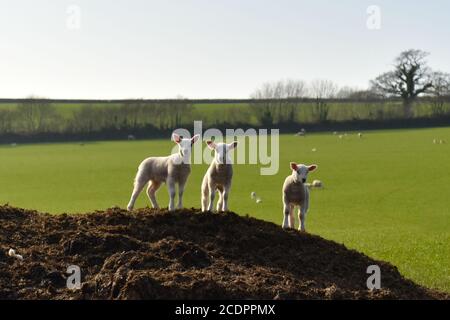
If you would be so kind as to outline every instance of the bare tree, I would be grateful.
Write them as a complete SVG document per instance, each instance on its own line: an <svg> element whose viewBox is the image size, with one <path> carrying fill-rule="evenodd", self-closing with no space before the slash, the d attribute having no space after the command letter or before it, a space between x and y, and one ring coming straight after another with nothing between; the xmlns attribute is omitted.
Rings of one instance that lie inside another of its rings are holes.
<svg viewBox="0 0 450 320"><path fill-rule="evenodd" d="M275 122L281 123L294 120L296 116L296 111L298 103L296 99L304 97L307 95L307 87L304 81L300 80L281 80L276 82L265 83L252 94L251 98L255 100L262 100L254 103L255 109L260 122L265 125L269 125Z"/></svg>
<svg viewBox="0 0 450 320"><path fill-rule="evenodd" d="M12 131L12 126L14 118L14 113L12 110L6 109L1 109L0 107L0 133L7 133Z"/></svg>
<svg viewBox="0 0 450 320"><path fill-rule="evenodd" d="M334 98L338 90L338 86L333 82L329 80L317 79L312 82L310 86L310 95L315 99L315 103L314 107L313 112L317 120L322 121L327 120L329 112L329 104L327 99Z"/></svg>
<svg viewBox="0 0 450 320"><path fill-rule="evenodd" d="M413 103L416 97L429 91L432 87L432 82L430 77L431 71L425 59L429 55L425 51L411 49L406 51L401 52L394 62L394 70L382 74L370 82L374 90L385 96L397 96L403 98L404 113L405 117L411 117L413 114Z"/></svg>
<svg viewBox="0 0 450 320"><path fill-rule="evenodd" d="M438 71L431 74L431 80L433 84L429 94L432 98L431 106L433 115L438 116L442 115L446 112L444 106L445 102L444 98L450 96L450 74Z"/></svg>
<svg viewBox="0 0 450 320"><path fill-rule="evenodd" d="M19 117L23 122L26 131L32 133L38 132L42 132L50 129L50 127L53 127L57 124L59 117L54 106L49 103L47 99L33 97L28 98L18 105L17 110Z"/></svg>
<svg viewBox="0 0 450 320"><path fill-rule="evenodd" d="M341 99L347 99L352 98L352 97L355 93L359 91L358 88L356 88L348 86L344 86L339 89L336 94L336 98Z"/></svg>

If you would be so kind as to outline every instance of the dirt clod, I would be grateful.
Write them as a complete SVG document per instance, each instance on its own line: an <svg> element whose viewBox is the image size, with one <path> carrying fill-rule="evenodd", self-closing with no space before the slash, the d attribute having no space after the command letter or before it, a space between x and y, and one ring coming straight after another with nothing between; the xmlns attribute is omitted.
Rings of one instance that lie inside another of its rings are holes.
<svg viewBox="0 0 450 320"><path fill-rule="evenodd" d="M323 239L318 236L283 230L278 226L271 223L230 213L202 213L194 209L169 212L162 210L143 209L130 213L118 208L112 208L102 212L74 215L51 215L0 205L0 299L435 299L447 299L448 295L424 288L402 277L394 266L382 261L377 261L337 243ZM375 264L381 267L382 289L371 291L366 288L368 266ZM71 273L65 273L71 264L81 268L81 289L74 290L67 289L66 284ZM21 262L7 255L9 248L13 248L25 258Z"/></svg>

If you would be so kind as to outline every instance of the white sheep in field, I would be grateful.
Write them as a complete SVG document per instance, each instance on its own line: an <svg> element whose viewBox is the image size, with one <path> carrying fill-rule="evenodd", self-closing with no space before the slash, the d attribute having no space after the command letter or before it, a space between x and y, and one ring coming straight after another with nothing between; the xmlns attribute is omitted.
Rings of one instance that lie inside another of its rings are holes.
<svg viewBox="0 0 450 320"><path fill-rule="evenodd" d="M359 131L358 136L360 139L363 138L363 134L360 132Z"/></svg>
<svg viewBox="0 0 450 320"><path fill-rule="evenodd" d="M178 145L179 151L169 156L163 157L151 157L144 160L139 166L134 182L134 188L129 202L127 208L130 212L134 207L135 201L145 185L148 183L147 193L153 208L159 208L155 195L162 183L167 183L169 194L170 199L168 209L172 212L175 208L175 188L178 183L178 203L177 208L183 208L182 200L184 189L187 179L191 171L190 162L191 149L193 144L199 139L199 135L195 135L192 139L182 138L178 135L174 133L172 137L174 142Z"/></svg>
<svg viewBox="0 0 450 320"><path fill-rule="evenodd" d="M217 203L217 211L228 211L228 199L231 187L233 172L231 160L229 152L236 147L238 143L236 141L230 144L222 143L216 143L212 141L206 141L207 144L210 149L214 150L215 154L213 159L203 179L201 187L201 197L202 211L213 211L214 202L216 190L219 192L219 199Z"/></svg>
<svg viewBox="0 0 450 320"><path fill-rule="evenodd" d="M313 180L312 184L311 185L312 187L317 188L322 188L323 186L323 185L322 181L318 180Z"/></svg>
<svg viewBox="0 0 450 320"><path fill-rule="evenodd" d="M285 228L295 228L295 223L294 210L296 206L299 206L298 212L299 224L299 231L305 232L305 222L306 216L309 206L309 189L305 185L308 173L316 169L318 165L311 165L307 166L302 164L297 164L291 161L290 166L292 170L292 174L285 179L282 191L283 211L284 217L282 227Z"/></svg>

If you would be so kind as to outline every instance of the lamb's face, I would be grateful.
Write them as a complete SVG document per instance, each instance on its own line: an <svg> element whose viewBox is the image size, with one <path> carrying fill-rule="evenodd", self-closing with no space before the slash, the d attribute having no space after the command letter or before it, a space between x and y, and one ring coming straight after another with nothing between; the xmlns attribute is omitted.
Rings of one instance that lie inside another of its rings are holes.
<svg viewBox="0 0 450 320"><path fill-rule="evenodd" d="M307 181L308 172L313 171L317 168L317 165L309 165L309 166L302 164L297 164L292 162L291 161L290 166L293 171L293 174L295 178L295 181L299 181L303 183Z"/></svg>
<svg viewBox="0 0 450 320"><path fill-rule="evenodd" d="M230 151L230 150L234 149L237 145L237 141L234 142L229 144L223 143L216 143L212 141L208 141L206 142L209 148L215 151L215 160L220 164L231 164Z"/></svg>
<svg viewBox="0 0 450 320"><path fill-rule="evenodd" d="M185 159L189 159L191 155L192 145L199 139L199 135L195 135L194 137L190 139L186 138L182 138L178 135L174 133L173 136L173 140L178 146L179 150L179 154Z"/></svg>

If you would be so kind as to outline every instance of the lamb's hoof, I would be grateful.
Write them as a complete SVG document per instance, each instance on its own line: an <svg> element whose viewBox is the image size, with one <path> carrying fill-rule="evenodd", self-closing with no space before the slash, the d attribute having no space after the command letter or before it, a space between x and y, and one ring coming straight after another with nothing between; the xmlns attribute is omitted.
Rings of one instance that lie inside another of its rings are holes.
<svg viewBox="0 0 450 320"><path fill-rule="evenodd" d="M133 207L132 206L128 206L127 209L127 211L131 212L132 210L133 212Z"/></svg>

